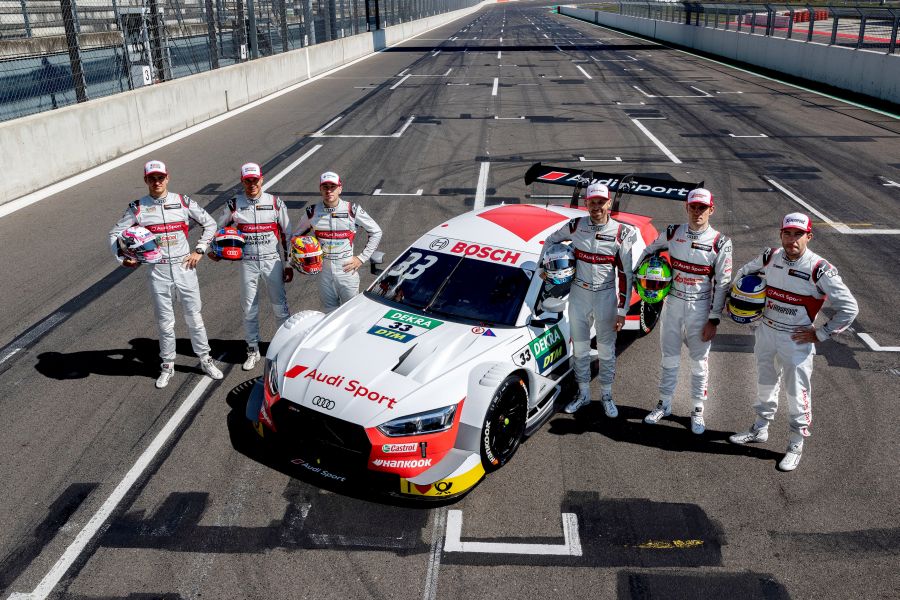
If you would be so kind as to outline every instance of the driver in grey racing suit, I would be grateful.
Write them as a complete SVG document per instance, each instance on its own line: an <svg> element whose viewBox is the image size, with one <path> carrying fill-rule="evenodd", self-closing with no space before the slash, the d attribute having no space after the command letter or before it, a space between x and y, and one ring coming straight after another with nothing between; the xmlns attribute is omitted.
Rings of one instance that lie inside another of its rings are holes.
<svg viewBox="0 0 900 600"><path fill-rule="evenodd" d="M691 394L693 405L691 416L691 431L698 436L705 431L704 402L707 398L708 370L708 357L728 292L732 268L732 243L728 238L709 225L709 218L716 211L712 195L707 189L697 188L689 193L685 202L689 223L668 226L644 251L637 264L654 253L668 250L673 271L673 283L662 310L660 340L662 354L658 405L643 420L648 424L656 424L662 418L671 414L671 405L677 383L682 344L687 346L691 363Z"/></svg>
<svg viewBox="0 0 900 600"><path fill-rule="evenodd" d="M858 314L857 302L833 266L806 247L812 237L811 222L807 214L791 213L784 217L780 233L782 248L768 248L759 256L742 267L735 275L736 279L748 274L761 273L766 283L766 301L760 326L756 328L754 353L757 361L758 381L755 409L758 417L749 430L732 435L729 439L732 443L742 444L767 441L769 425L776 413L780 386L783 382L788 403L790 434L786 454L777 466L784 471L792 471L798 466L811 421L811 377L816 343L824 341L850 326ZM826 297L837 313L816 328L813 324Z"/></svg>
<svg viewBox="0 0 900 600"><path fill-rule="evenodd" d="M609 215L612 203L607 186L595 182L587 188L585 199L589 215L573 219L546 239L544 249L557 242L571 241L576 256L576 271L570 294L569 316L573 346L575 378L580 392L565 408L565 412L573 413L591 402L590 387L590 328L593 320L596 334L602 404L606 415L613 419L619 414L611 395L615 371L615 344L618 331L622 329L629 306L632 283L632 247L637 238L637 232L630 226L612 219ZM542 264L543 253L537 264Z"/></svg>
<svg viewBox="0 0 900 600"><path fill-rule="evenodd" d="M245 244L241 261L241 305L244 316L245 336L247 347L247 357L241 368L246 371L252 370L261 359L259 348L259 280L263 279L278 327L290 317L284 284L292 280L293 274L291 267L286 265L287 249L287 235L290 223L287 209L279 197L263 192L262 183L264 178L257 163L247 163L241 167L241 181L245 191L227 201L217 220L217 227L233 226L243 235Z"/></svg>
<svg viewBox="0 0 900 600"><path fill-rule="evenodd" d="M324 202L306 207L293 236L314 234L320 243L323 254L323 266L319 278L320 299L325 312L332 311L358 294L360 281L358 270L377 248L383 231L361 206L341 199L342 182L335 172L325 172L320 177L320 192ZM367 232L368 238L365 248L359 255L354 255L354 241L359 225Z"/></svg>
<svg viewBox="0 0 900 600"><path fill-rule="evenodd" d="M176 293L180 299L194 352L199 357L202 370L213 379L222 379L223 375L212 359L206 331L201 312L202 307L196 268L216 230L216 223L208 213L188 196L168 192L169 175L165 163L151 159L144 167L144 179L150 193L129 204L123 216L109 232L109 243L114 256L125 267L134 268L140 265L136 261L119 256L117 239L119 234L131 225L140 225L154 233L163 258L159 263L147 266L148 283L153 300L160 340L161 372L156 382L157 389L166 387L174 373L174 360L176 356L175 320L173 306ZM188 236L190 218L203 226L203 231L192 253Z"/></svg>

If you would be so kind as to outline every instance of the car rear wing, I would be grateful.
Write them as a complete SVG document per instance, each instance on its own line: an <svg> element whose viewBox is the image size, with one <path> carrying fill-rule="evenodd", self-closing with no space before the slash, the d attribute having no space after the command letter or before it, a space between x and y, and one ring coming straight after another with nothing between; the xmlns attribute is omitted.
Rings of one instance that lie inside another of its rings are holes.
<svg viewBox="0 0 900 600"><path fill-rule="evenodd" d="M592 183L603 183L615 194L612 210L618 210L618 203L621 195L626 193L681 201L685 201L689 192L703 186L705 182L685 182L655 178L635 173L623 174L615 174L546 165L537 162L528 169L525 175L526 186L538 182L574 187L570 206L577 207L580 190L585 188Z"/></svg>

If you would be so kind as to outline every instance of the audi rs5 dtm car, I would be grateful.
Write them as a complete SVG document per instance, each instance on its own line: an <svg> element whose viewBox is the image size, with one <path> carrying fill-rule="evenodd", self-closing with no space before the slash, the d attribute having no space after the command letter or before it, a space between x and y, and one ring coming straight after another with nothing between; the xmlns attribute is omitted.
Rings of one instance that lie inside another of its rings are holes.
<svg viewBox="0 0 900 600"><path fill-rule="evenodd" d="M524 437L537 430L553 413L570 368L571 344L565 298L554 298L537 272L543 239L571 219L585 215L584 210L567 207L515 204L489 207L460 215L432 229L413 243L365 291L330 314L307 310L293 315L275 334L267 352L264 376L249 400L246 412L258 434L294 451L309 468L343 479L361 475L384 485L390 493L427 498L448 498L468 491L486 475L509 461ZM648 217L621 213L614 217L635 226L642 234L634 249L635 259L657 234Z"/></svg>

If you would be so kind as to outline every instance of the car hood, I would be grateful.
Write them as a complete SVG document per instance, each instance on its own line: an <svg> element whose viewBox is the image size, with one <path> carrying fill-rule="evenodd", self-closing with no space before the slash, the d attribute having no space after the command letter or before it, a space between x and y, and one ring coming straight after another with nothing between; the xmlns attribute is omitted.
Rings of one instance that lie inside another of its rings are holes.
<svg viewBox="0 0 900 600"><path fill-rule="evenodd" d="M306 335L293 351L279 352L279 363L286 354L291 358L278 368L284 374L282 392L284 398L311 409L364 426L372 426L403 416L460 402L466 393L468 370L448 376L462 365L487 360L486 353L505 344L524 344L525 332L520 328L490 328L452 322L444 318L389 307L360 296L326 317Z"/></svg>

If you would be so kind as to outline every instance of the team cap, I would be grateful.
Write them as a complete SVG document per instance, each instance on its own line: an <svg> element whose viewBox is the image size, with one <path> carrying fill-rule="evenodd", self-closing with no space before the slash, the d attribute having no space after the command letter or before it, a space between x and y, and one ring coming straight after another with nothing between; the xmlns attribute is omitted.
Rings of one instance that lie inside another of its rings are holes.
<svg viewBox="0 0 900 600"><path fill-rule="evenodd" d="M261 169L259 165L255 163L247 163L241 166L241 179L242 181L249 178L262 178L262 174Z"/></svg>
<svg viewBox="0 0 900 600"><path fill-rule="evenodd" d="M327 183L332 183L338 186L342 185L339 175L337 173L328 171L321 174L320 179L320 185Z"/></svg>
<svg viewBox="0 0 900 600"><path fill-rule="evenodd" d="M144 167L144 175L146 176L151 174L160 173L158 174L168 175L168 172L166 166L163 162L155 160L151 160L146 163Z"/></svg>
<svg viewBox="0 0 900 600"><path fill-rule="evenodd" d="M688 195L686 200L687 204L701 204L712 207L714 204L713 196L709 190L702 188L696 188L698 189L691 190Z"/></svg>
<svg viewBox="0 0 900 600"><path fill-rule="evenodd" d="M783 218L782 226L781 229L798 229L807 233L811 232L811 222L808 216L802 213L790 213Z"/></svg>
<svg viewBox="0 0 900 600"><path fill-rule="evenodd" d="M588 186L586 194L584 199L596 198L600 198L609 199L609 190L607 186L601 183L593 183Z"/></svg>

